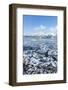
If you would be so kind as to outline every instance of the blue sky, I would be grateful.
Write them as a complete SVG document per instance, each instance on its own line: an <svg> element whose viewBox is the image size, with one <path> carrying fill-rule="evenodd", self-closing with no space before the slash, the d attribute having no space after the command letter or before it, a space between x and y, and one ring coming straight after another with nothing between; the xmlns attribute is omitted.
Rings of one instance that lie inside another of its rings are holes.
<svg viewBox="0 0 68 90"><path fill-rule="evenodd" d="M50 33L52 34L56 34L57 30L56 32L57 22L57 16L38 16L32 15L34 16L30 15L25 15L23 16L24 22L24 35L41 35L50 34Z"/></svg>

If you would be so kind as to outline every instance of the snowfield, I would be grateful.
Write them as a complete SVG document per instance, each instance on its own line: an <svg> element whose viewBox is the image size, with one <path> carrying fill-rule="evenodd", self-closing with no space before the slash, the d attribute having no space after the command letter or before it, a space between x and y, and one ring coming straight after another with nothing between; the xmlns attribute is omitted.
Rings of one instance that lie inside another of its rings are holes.
<svg viewBox="0 0 68 90"><path fill-rule="evenodd" d="M23 59L23 74L25 75L28 74L26 75L37 74L44 74L57 73L57 62L58 64L57 55L57 36L47 35L49 36L24 36L24 40L23 51L24 52Z"/></svg>

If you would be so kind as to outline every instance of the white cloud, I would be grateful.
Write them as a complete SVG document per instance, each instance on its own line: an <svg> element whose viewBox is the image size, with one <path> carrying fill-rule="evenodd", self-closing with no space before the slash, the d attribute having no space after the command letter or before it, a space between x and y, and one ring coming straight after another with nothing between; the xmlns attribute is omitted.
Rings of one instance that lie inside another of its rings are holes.
<svg viewBox="0 0 68 90"><path fill-rule="evenodd" d="M42 25L39 26L34 28L34 30L45 30L46 28L46 26Z"/></svg>
<svg viewBox="0 0 68 90"><path fill-rule="evenodd" d="M56 35L57 33L57 26L53 27L47 27L43 25L41 25L39 26L34 28L33 32L34 31L35 32L31 35L49 35L47 34Z"/></svg>
<svg viewBox="0 0 68 90"><path fill-rule="evenodd" d="M57 33L57 26L53 27L48 28L49 32L49 34L51 34L56 35Z"/></svg>
<svg viewBox="0 0 68 90"><path fill-rule="evenodd" d="M24 35L32 35L30 36L38 35L36 36L45 35L56 35L57 33L57 26L53 27L47 27L41 24L40 26L33 28L32 32L28 32L28 33Z"/></svg>
<svg viewBox="0 0 68 90"><path fill-rule="evenodd" d="M46 29L46 26L42 25L40 25L40 29L42 30Z"/></svg>

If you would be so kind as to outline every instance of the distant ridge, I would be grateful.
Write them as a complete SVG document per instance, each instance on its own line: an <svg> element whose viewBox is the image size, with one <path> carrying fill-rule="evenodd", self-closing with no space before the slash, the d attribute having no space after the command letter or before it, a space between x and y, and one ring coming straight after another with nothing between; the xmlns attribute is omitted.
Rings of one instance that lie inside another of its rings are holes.
<svg viewBox="0 0 68 90"><path fill-rule="evenodd" d="M37 36L42 37L46 37L51 36L49 37L58 36L54 34L47 34L45 35L25 35L23 36L29 37L33 36L34 37L39 37Z"/></svg>

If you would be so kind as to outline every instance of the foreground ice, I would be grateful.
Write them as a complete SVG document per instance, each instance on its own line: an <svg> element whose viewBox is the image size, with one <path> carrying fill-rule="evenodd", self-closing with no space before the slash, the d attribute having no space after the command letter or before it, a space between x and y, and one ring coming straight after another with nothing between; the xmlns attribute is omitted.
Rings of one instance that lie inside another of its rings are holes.
<svg viewBox="0 0 68 90"><path fill-rule="evenodd" d="M27 75L34 74L46 74L53 73L57 73L57 44L55 36L54 39L48 38L50 39L45 38L40 40L40 42L36 37L35 39L37 40L33 41L29 41L34 37L31 38L30 36L28 42L25 38L26 42L24 44L24 51L23 60L24 58L23 63L23 74L29 74ZM28 44L25 44L26 43Z"/></svg>

